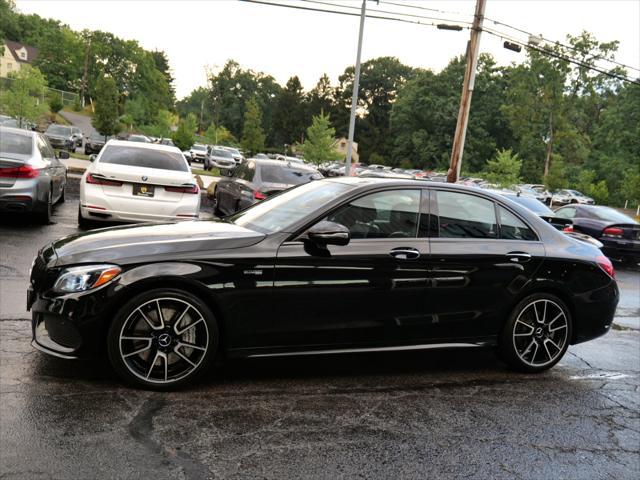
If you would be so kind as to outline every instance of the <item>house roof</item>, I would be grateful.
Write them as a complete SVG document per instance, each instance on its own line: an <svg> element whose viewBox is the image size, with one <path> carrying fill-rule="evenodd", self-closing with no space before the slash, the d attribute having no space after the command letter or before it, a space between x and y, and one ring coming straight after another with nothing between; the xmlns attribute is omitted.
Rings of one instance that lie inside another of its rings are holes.
<svg viewBox="0 0 640 480"><path fill-rule="evenodd" d="M12 54L15 60L20 63L32 63L38 54L38 49L34 47L17 42L8 40L5 40L5 44L6 46ZM24 47L27 52L27 60L23 60L18 56L17 51Z"/></svg>

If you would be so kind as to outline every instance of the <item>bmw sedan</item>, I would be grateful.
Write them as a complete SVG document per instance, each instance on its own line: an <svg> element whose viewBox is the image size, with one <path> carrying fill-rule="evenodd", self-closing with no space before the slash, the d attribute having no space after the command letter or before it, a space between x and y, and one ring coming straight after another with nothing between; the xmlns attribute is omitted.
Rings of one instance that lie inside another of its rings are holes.
<svg viewBox="0 0 640 480"><path fill-rule="evenodd" d="M595 247L565 236L529 210L502 197L475 188L410 180L346 178L311 182L283 192L223 220L118 227L69 236L43 247L33 263L27 305L32 311L33 347L67 360L105 351L116 372L128 383L149 389L168 389L190 382L207 370L216 358L284 356L447 347L495 347L501 359L523 372L541 372L558 363L570 345L593 339L609 331L619 296L611 262Z"/></svg>
<svg viewBox="0 0 640 480"><path fill-rule="evenodd" d="M150 143L110 140L101 151L99 155L91 157L92 162L85 172L80 182L80 201L78 213L78 224L85 229L95 222L133 222L190 220L198 217L200 205L200 190L191 173L188 163L178 148Z"/></svg>
<svg viewBox="0 0 640 480"><path fill-rule="evenodd" d="M22 214L26 213L35 215L42 223L46 224L50 222L54 204L64 202L67 177L67 170L65 165L61 162L46 138L40 133L14 128L0 127L0 212ZM60 158L69 158L69 153L60 151Z"/></svg>

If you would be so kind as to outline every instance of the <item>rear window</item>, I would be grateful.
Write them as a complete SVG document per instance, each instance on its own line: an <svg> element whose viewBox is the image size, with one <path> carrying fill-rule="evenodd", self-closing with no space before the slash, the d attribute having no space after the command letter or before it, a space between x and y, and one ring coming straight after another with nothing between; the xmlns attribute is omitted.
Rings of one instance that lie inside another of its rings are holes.
<svg viewBox="0 0 640 480"><path fill-rule="evenodd" d="M28 155L32 154L33 142L32 137L3 131L0 137L0 153Z"/></svg>
<svg viewBox="0 0 640 480"><path fill-rule="evenodd" d="M308 182L312 180L318 180L322 178L322 175L314 171L290 168L273 165L262 165L260 171L262 182L296 185Z"/></svg>
<svg viewBox="0 0 640 480"><path fill-rule="evenodd" d="M188 171L188 166L182 154L178 152L126 146L109 146L104 149L99 161L105 163L169 170L176 171Z"/></svg>
<svg viewBox="0 0 640 480"><path fill-rule="evenodd" d="M632 224L637 223L632 218L612 208L608 207L598 207L600 208L589 209L585 209L585 211L595 218L602 220L614 222L619 223L630 223Z"/></svg>

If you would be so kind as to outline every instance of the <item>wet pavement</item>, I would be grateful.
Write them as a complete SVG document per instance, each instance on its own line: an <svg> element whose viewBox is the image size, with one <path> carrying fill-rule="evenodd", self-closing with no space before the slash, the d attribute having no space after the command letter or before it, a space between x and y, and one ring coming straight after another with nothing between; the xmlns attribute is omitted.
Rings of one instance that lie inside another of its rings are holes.
<svg viewBox="0 0 640 480"><path fill-rule="evenodd" d="M0 479L89 479L322 478L593 478L630 479L640 477L640 333L635 325L640 311L640 272L618 268L622 299L614 330L597 340L572 347L558 366L542 375L527 375L511 372L488 349L448 350L276 359L257 359L228 362L190 389L169 393L154 393L123 387L105 361L91 360L71 362L45 356L30 348L30 326L23 305L30 263L40 245L76 230L77 200L71 199L56 212L54 225L38 226L26 221L0 221Z"/></svg>

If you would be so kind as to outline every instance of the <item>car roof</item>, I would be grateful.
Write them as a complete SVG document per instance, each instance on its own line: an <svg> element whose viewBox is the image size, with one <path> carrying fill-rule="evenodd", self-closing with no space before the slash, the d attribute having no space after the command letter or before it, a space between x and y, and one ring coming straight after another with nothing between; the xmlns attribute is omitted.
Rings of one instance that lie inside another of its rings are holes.
<svg viewBox="0 0 640 480"><path fill-rule="evenodd" d="M37 134L37 132L35 132L14 127L12 127L0 126L0 130L4 132L18 134L25 136L35 137Z"/></svg>
<svg viewBox="0 0 640 480"><path fill-rule="evenodd" d="M112 139L107 142L106 146L120 146L133 147L154 150L177 152L181 153L179 149L174 146L155 143L134 142L125 140L118 140Z"/></svg>
<svg viewBox="0 0 640 480"><path fill-rule="evenodd" d="M253 157L246 160L247 162L252 161L260 165L271 165L280 167L284 166L301 170L316 171L316 169L303 163L295 162L284 160L257 158L253 158Z"/></svg>

